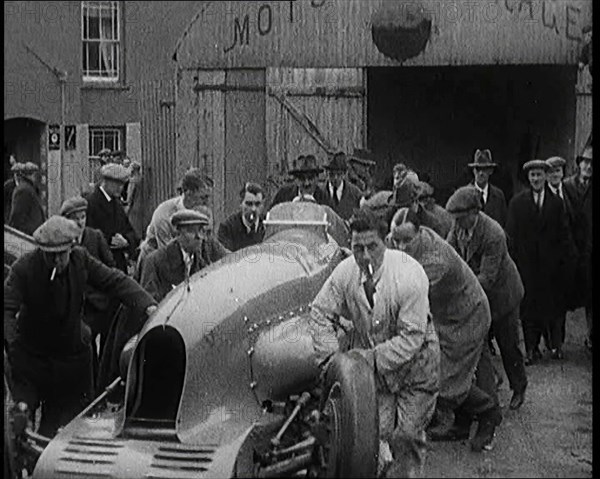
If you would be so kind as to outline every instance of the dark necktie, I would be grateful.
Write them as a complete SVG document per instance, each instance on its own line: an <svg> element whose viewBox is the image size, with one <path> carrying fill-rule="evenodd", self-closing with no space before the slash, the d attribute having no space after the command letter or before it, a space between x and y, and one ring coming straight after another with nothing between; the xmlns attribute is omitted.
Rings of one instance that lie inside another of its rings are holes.
<svg viewBox="0 0 600 479"><path fill-rule="evenodd" d="M363 284L364 290L371 309L373 309L374 305L374 301L375 285L373 278L369 275L367 275L367 277Z"/></svg>

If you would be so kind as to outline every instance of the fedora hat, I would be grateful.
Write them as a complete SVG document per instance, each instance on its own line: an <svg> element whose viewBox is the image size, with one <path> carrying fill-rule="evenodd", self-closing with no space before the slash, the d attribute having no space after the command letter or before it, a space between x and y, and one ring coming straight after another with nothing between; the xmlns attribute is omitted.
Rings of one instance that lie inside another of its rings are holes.
<svg viewBox="0 0 600 479"><path fill-rule="evenodd" d="M348 156L347 161L351 163L356 163L368 167L372 167L376 165L373 154L369 151L364 149L357 149L355 148L352 153L352 154Z"/></svg>
<svg viewBox="0 0 600 479"><path fill-rule="evenodd" d="M334 171L347 171L346 155L342 152L338 152L331 156L328 164L323 167L324 169Z"/></svg>
<svg viewBox="0 0 600 479"><path fill-rule="evenodd" d="M323 170L318 167L317 160L314 155L300 155L293 163L293 167L288 173L294 176L309 174L317 175Z"/></svg>
<svg viewBox="0 0 600 479"><path fill-rule="evenodd" d="M492 155L490 149L481 150L477 149L474 155L474 161L468 164L468 167L473 168L492 168L498 165L492 161Z"/></svg>

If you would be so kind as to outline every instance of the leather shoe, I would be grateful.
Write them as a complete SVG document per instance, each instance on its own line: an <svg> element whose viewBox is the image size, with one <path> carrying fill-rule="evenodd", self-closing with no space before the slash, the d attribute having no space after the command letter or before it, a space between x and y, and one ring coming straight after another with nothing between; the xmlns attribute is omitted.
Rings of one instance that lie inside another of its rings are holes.
<svg viewBox="0 0 600 479"><path fill-rule="evenodd" d="M495 433L496 427L502 422L502 415L498 407L493 407L480 415L478 427L475 435L471 443L471 449L475 452L480 452L484 449L490 449Z"/></svg>
<svg viewBox="0 0 600 479"><path fill-rule="evenodd" d="M524 401L525 397L525 391L519 392L514 391L509 407L512 411L513 410L519 409L522 405Z"/></svg>

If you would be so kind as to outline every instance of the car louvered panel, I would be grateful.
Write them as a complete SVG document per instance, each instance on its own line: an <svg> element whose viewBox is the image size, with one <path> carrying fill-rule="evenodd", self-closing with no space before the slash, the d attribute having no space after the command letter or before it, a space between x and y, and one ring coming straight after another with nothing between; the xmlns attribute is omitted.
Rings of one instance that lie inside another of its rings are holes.
<svg viewBox="0 0 600 479"><path fill-rule="evenodd" d="M77 438L70 441L59 458L55 472L81 477L111 477L113 467L117 462L117 458L120 451L123 447L123 443L117 443L99 440L91 440L83 438Z"/></svg>
<svg viewBox="0 0 600 479"><path fill-rule="evenodd" d="M149 479L186 479L198 478L200 474L208 471L209 466L212 461L215 448L211 447L162 446L161 446L156 454L154 454L150 472L145 476Z"/></svg>

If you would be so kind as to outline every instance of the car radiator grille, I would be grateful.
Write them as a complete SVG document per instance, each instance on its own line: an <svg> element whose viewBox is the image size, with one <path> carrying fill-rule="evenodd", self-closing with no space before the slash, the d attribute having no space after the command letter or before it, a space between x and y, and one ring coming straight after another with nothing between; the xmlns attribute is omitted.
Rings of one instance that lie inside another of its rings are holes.
<svg viewBox="0 0 600 479"><path fill-rule="evenodd" d="M195 446L172 445L174 446L160 446L154 455L149 471L145 477L149 479L196 479L209 470L216 448L209 446L203 447Z"/></svg>

